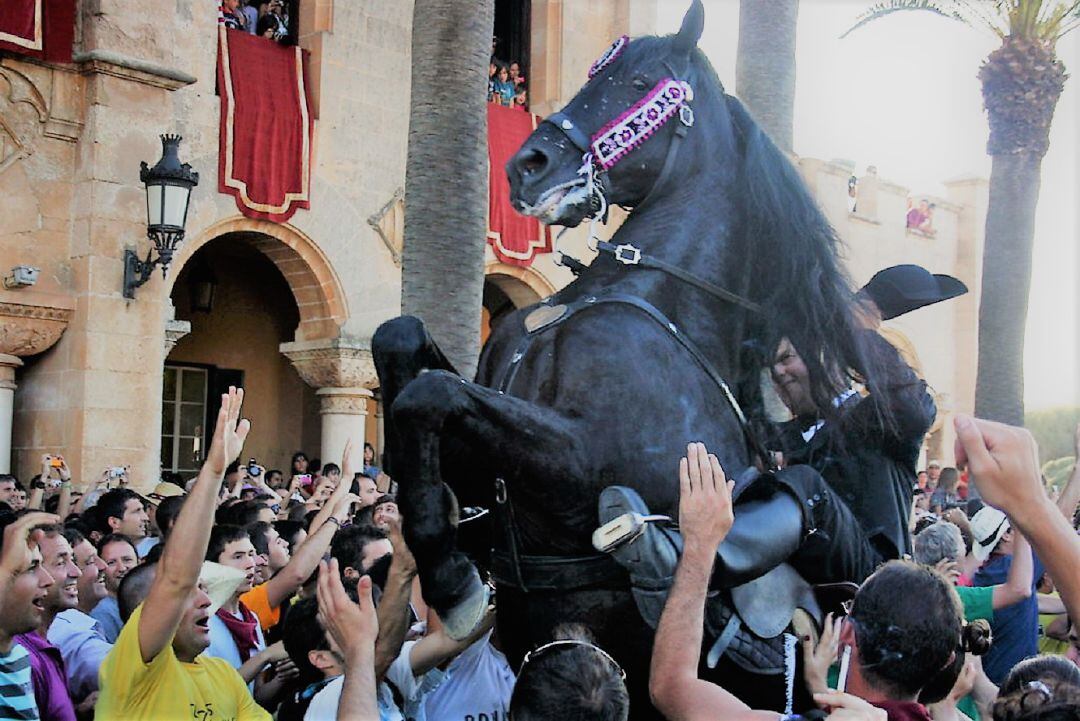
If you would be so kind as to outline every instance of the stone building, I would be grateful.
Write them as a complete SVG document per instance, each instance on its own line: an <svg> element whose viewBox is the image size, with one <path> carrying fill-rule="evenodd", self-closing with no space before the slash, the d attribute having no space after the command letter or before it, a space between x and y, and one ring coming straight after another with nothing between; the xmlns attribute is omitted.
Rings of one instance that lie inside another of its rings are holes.
<svg viewBox="0 0 1080 721"><path fill-rule="evenodd" d="M219 389L240 381L250 393L245 412L256 428L244 453L270 467L286 468L293 450L337 461L347 437L379 443L377 384L368 344L377 325L400 311L400 262L410 63L411 2L372 0L294 0L292 7L298 42L307 52L307 90L313 121L310 160L311 203L284 223L244 216L231 196L218 191L222 97L217 94L218 20L212 0L180 0L167 4L172 15L137 12L121 0L77 0L73 61L51 63L0 50L0 275L21 264L41 269L34 286L0 289L0 471L32 476L43 453L63 453L79 479L88 480L109 466L128 465L135 485L154 483L162 468L188 474L198 467ZM958 276L976 292L958 302L922 310L890 326L896 341L917 356L945 409L972 409L976 302L985 190L983 181L955 181L938 205L934 238L904 230L906 190L866 175L860 184L858 213L847 211L847 166L802 158L801 168L850 248L850 268L860 283L883 265L909 261ZM575 93L592 61L620 34L647 34L656 26L656 0L498 1L497 33L522 56L533 112L546 115ZM137 167L160 156L159 133L182 133L181 157L202 174L188 212L186 236L164 278L158 271L129 300L122 296L125 249L146 253L146 198ZM552 254L538 255L528 268L502 263L488 248L485 306L489 312L533 302L570 281ZM561 246L587 259L582 228L563 237ZM932 447L935 456L952 446L939 434Z"/></svg>

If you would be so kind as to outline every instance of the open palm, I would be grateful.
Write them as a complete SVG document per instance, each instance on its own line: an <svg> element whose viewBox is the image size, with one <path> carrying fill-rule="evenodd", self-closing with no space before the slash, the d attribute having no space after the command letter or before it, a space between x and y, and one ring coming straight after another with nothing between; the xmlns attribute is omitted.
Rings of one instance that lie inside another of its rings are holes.
<svg viewBox="0 0 1080 721"><path fill-rule="evenodd" d="M223 394L213 437L206 461L212 471L223 476L229 464L239 457L250 428L250 422L246 419L239 419L244 396L244 390L230 386L227 394Z"/></svg>

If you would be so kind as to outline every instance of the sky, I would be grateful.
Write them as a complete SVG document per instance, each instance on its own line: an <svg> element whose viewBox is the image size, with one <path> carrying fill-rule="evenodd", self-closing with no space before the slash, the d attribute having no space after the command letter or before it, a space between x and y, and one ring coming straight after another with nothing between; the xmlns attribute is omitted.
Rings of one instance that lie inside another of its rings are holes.
<svg viewBox="0 0 1080 721"><path fill-rule="evenodd" d="M921 193L945 195L944 180L973 175L989 178L991 164L985 149L988 131L977 74L980 63L1000 42L992 33L924 12L899 12L864 26L844 40L838 38L870 3L859 0L800 0L797 42L794 150L800 156L854 161L858 175L869 165L877 165L880 176ZM1080 273L1080 111L1078 78L1069 79L1054 116L1050 149L1043 163L1025 351L1025 402L1029 411L1080 403L1080 343L1077 283ZM739 0L704 0L706 15L704 32L700 43L728 90L734 92ZM676 32L689 0L658 0L658 28L661 33ZM1079 29L1058 42L1058 54L1071 74L1080 75L1080 33Z"/></svg>

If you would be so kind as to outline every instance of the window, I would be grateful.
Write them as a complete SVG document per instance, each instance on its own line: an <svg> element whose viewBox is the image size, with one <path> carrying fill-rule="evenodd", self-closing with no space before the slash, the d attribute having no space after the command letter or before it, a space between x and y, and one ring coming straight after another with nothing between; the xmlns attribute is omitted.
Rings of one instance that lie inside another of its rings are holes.
<svg viewBox="0 0 1080 721"><path fill-rule="evenodd" d="M176 472L182 474L197 472L201 466L206 442L205 431L207 408L208 368L177 366L166 366L164 370L161 441L161 465L163 470Z"/></svg>

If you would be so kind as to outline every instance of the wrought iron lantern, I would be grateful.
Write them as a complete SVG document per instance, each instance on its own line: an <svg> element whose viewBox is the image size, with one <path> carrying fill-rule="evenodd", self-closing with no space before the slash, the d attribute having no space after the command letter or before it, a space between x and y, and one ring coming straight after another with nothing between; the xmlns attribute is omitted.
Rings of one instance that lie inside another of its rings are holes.
<svg viewBox="0 0 1080 721"><path fill-rule="evenodd" d="M164 278L175 251L183 239L192 188L198 184L199 176L187 163L181 164L178 155L178 147L182 139L179 135L161 135L162 147L162 157L151 169L145 161L141 163L140 180L144 183L147 196L147 234L154 246L148 252L145 260L141 260L135 250L125 250L125 266L123 292L124 298L133 299L135 290L148 281L155 267L160 264ZM157 258L152 257L156 250Z"/></svg>

